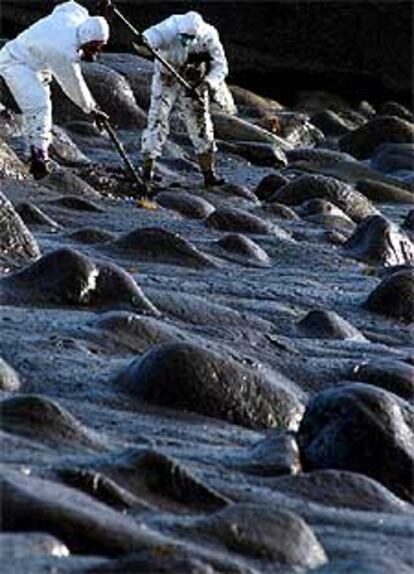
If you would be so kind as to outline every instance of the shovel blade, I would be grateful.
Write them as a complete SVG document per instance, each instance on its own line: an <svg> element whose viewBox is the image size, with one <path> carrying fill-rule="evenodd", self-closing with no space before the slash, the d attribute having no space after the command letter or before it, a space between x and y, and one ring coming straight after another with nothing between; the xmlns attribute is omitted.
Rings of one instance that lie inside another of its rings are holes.
<svg viewBox="0 0 414 574"><path fill-rule="evenodd" d="M146 197L141 197L143 198L138 199L136 203L137 207L152 211L154 211L158 209L158 205L153 201Z"/></svg>

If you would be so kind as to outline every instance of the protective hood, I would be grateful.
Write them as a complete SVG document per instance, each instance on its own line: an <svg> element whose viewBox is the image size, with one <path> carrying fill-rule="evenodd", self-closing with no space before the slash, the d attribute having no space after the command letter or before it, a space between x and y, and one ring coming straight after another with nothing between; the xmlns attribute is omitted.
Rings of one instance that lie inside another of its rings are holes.
<svg viewBox="0 0 414 574"><path fill-rule="evenodd" d="M187 34L196 36L203 26L205 22L199 13L192 11L183 15L177 16L177 22L178 32L181 34Z"/></svg>
<svg viewBox="0 0 414 574"><path fill-rule="evenodd" d="M55 8L50 16L57 17L62 17L69 20L75 25L79 24L89 17L88 11L83 7L72 0L65 2L55 7Z"/></svg>
<svg viewBox="0 0 414 574"><path fill-rule="evenodd" d="M83 23L79 25L78 30L78 36L79 42L81 46L87 43L94 41L100 41L107 42L109 38L109 26L106 20L102 17L88 17Z"/></svg>

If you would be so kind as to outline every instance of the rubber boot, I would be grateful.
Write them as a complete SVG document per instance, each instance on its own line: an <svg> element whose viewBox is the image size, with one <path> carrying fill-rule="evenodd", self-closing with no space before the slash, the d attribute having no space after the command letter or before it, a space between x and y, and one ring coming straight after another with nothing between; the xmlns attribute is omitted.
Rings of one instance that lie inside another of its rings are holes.
<svg viewBox="0 0 414 574"><path fill-rule="evenodd" d="M199 166L204 178L204 183L205 187L223 186L226 182L225 179L218 177L215 171L215 158L213 153L206 153L198 155Z"/></svg>
<svg viewBox="0 0 414 574"><path fill-rule="evenodd" d="M152 158L148 156L143 156L143 158L141 170L142 177L146 184L149 186L153 183L154 177L155 160Z"/></svg>
<svg viewBox="0 0 414 574"><path fill-rule="evenodd" d="M31 146L30 172L33 176L35 180L39 180L44 178L51 173L51 169L49 161L47 152L38 148Z"/></svg>

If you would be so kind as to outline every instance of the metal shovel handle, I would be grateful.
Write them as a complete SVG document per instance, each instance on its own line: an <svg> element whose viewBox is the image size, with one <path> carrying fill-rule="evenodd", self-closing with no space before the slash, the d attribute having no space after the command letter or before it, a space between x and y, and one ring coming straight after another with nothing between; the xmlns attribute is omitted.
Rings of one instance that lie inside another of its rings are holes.
<svg viewBox="0 0 414 574"><path fill-rule="evenodd" d="M103 120L102 124L125 164L130 174L134 180L142 189L146 188L145 184L139 175L127 153L123 144L118 137L114 129L108 120Z"/></svg>

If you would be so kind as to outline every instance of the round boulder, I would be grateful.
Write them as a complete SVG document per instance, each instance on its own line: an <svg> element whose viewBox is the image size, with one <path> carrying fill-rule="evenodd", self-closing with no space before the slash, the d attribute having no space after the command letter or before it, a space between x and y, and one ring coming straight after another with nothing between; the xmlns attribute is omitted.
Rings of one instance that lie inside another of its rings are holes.
<svg viewBox="0 0 414 574"><path fill-rule="evenodd" d="M238 504L223 510L209 517L200 519L190 527L204 538L217 541L229 550L248 557L256 559L270 561L274 563L293 565L311 569L323 564L327 561L326 555L321 545L310 527L297 515L289 511L257 505L243 504Z"/></svg>
<svg viewBox="0 0 414 574"><path fill-rule="evenodd" d="M270 259L266 252L257 244L246 236L239 234L229 234L217 241L217 246L225 251L232 256L260 264L269 264Z"/></svg>
<svg viewBox="0 0 414 574"><path fill-rule="evenodd" d="M91 296L86 298L86 303L92 307L116 309L117 308L130 308L137 312L159 316L160 313L142 291L131 275L115 264L109 263L99 263L97 266L98 273L96 287L91 293Z"/></svg>
<svg viewBox="0 0 414 574"><path fill-rule="evenodd" d="M112 311L99 316L98 320L86 329L87 335L91 336L101 344L108 346L112 346L118 353L120 349L125 349L137 353L144 353L149 349L156 345L190 339L191 335L167 322L152 318L131 313L124 311Z"/></svg>
<svg viewBox="0 0 414 574"><path fill-rule="evenodd" d="M104 212L105 210L101 207L95 204L89 200L83 198L76 195L67 195L48 201L46 205L80 211L91 212Z"/></svg>
<svg viewBox="0 0 414 574"><path fill-rule="evenodd" d="M112 243L112 247L130 254L132 254L141 260L169 264L187 266L199 268L212 267L216 265L212 258L202 252L190 242L176 233L171 232L165 229L156 227L150 227L146 228L140 228L121 236Z"/></svg>
<svg viewBox="0 0 414 574"><path fill-rule="evenodd" d="M258 235L277 234L284 238L289 238L288 233L263 219L246 211L234 208L223 208L216 209L207 219L206 223L208 226L219 230L254 234Z"/></svg>
<svg viewBox="0 0 414 574"><path fill-rule="evenodd" d="M341 209L331 202L321 199L311 199L300 205L297 209L297 213L304 219L315 224L329 227L338 228L344 231L353 231L355 224L349 216Z"/></svg>
<svg viewBox="0 0 414 574"><path fill-rule="evenodd" d="M10 293L17 301L36 303L77 304L83 304L91 292L96 286L96 280L98 272L93 262L88 258L80 253L65 248L49 253L33 264L1 280L5 291Z"/></svg>
<svg viewBox="0 0 414 574"><path fill-rule="evenodd" d="M5 277L0 281L2 292L6 300L18 304L49 305L63 305L89 307L129 307L144 312L157 314L157 310L142 292L131 276L116 265L103 263L97 264L87 257L74 250L64 248L49 253L33 264L19 271Z"/></svg>
<svg viewBox="0 0 414 574"><path fill-rule="evenodd" d="M378 213L377 210L367 198L357 191L351 186L334 178L318 175L302 175L282 187L273 195L272 200L287 205L298 205L310 199L316 198L328 200L333 203L344 211L348 217L357 222L361 221L367 217Z"/></svg>
<svg viewBox="0 0 414 574"><path fill-rule="evenodd" d="M276 426L290 429L296 428L304 408L299 397L303 397L303 393L291 382L279 374L270 375L245 366L233 360L206 349L185 343L172 343L156 347L134 362L118 376L116 382L117 386L141 400L163 406L196 413L254 429L268 428Z"/></svg>
<svg viewBox="0 0 414 574"><path fill-rule="evenodd" d="M414 125L406 120L393 116L379 116L374 118L364 125L348 134L344 135L339 141L341 150L350 154L359 159L367 159L378 146L384 143L412 143L414 139Z"/></svg>
<svg viewBox="0 0 414 574"><path fill-rule="evenodd" d="M395 395L367 384L356 383L322 391L315 396L308 406L299 428L298 439L304 470L323 469L339 469L352 471L367 475L379 481L399 496L411 502L414 502L414 411L412 406Z"/></svg>
<svg viewBox="0 0 414 574"><path fill-rule="evenodd" d="M318 470L297 474L293 476L283 476L275 478L272 482L272 489L305 501L339 509L343 508L348 510L395 513L393 514L410 511L410 505L399 498L378 482L362 474L340 470L332 470Z"/></svg>
<svg viewBox="0 0 414 574"><path fill-rule="evenodd" d="M275 144L256 142L238 142L219 142L218 145L220 151L237 155L245 159L254 165L272 167L285 167L287 164L287 160L284 152Z"/></svg>
<svg viewBox="0 0 414 574"><path fill-rule="evenodd" d="M364 220L357 228L353 234L345 244L344 247L349 254L356 258L369 263L378 264L385 266L401 265L409 263L414 263L414 245L410 238L402 232L396 225L380 215L375 215Z"/></svg>
<svg viewBox="0 0 414 574"><path fill-rule="evenodd" d="M233 336L235 332L244 332L248 330L260 331L262 333L267 333L273 330L273 325L271 322L261 318L257 314L244 311L239 311L219 303L213 302L204 296L198 295L193 295L187 292L183 292L168 290L163 291L149 288L150 297L163 314L184 323L199 327L203 325L217 327L217 317L220 317L220 328L232 330Z"/></svg>
<svg viewBox="0 0 414 574"><path fill-rule="evenodd" d="M233 196L251 201L257 204L257 199L253 191L252 191L247 187L243 185L240 185L233 183L228 182L223 185L218 187L214 187L210 188L210 192L218 194L220 198Z"/></svg>
<svg viewBox="0 0 414 574"><path fill-rule="evenodd" d="M362 333L347 321L334 312L321 310L312 310L302 319L298 322L298 328L305 336L313 338L330 339L351 340L364 342L366 340Z"/></svg>
<svg viewBox="0 0 414 574"><path fill-rule="evenodd" d="M275 174L271 174L263 178L258 185L255 191L257 198L262 201L267 201L279 188L288 183L288 179L282 175L277 173Z"/></svg>
<svg viewBox="0 0 414 574"><path fill-rule="evenodd" d="M335 165L342 162L346 162L350 161L355 162L354 158L348 154L333 150L310 147L304 147L291 150L285 153L290 163L301 162L309 162L313 165L317 166L321 168Z"/></svg>
<svg viewBox="0 0 414 574"><path fill-rule="evenodd" d="M70 232L65 236L69 238L80 243L89 244L108 243L116 239L116 235L113 233L99 228L91 227L86 227Z"/></svg>
<svg viewBox="0 0 414 574"><path fill-rule="evenodd" d="M390 276L385 278L374 290L369 296L364 305L370 311L410 323L414 322L414 269L409 270L404 270L394 273Z"/></svg>
<svg viewBox="0 0 414 574"><path fill-rule="evenodd" d="M383 359L374 361L365 364L359 365L354 369L353 374L356 380L366 382L372 385L380 387L393 393L409 401L413 400L414 396L414 366L404 362L392 359Z"/></svg>
<svg viewBox="0 0 414 574"><path fill-rule="evenodd" d="M54 191L62 194L82 196L86 198L99 199L100 195L92 186L72 172L66 169L53 170L52 173L42 180L42 185Z"/></svg>
<svg viewBox="0 0 414 574"><path fill-rule="evenodd" d="M38 532L46 532L62 540L71 553L88 554L113 557L126 554L152 546L165 544L166 540L145 526L136 523L132 518L111 509L107 506L76 490L49 480L43 480L9 468L0 468L0 486L2 494L2 526L5 531Z"/></svg>
<svg viewBox="0 0 414 574"><path fill-rule="evenodd" d="M56 401L37 395L19 395L0 401L0 421L2 430L40 442L55 446L93 449L102 447L104 443L99 440L97 435L82 424Z"/></svg>
<svg viewBox="0 0 414 574"><path fill-rule="evenodd" d="M329 110L324 110L312 115L311 120L314 125L318 128L327 136L338 137L342 136L350 132L351 127L336 112L328 109Z"/></svg>
<svg viewBox="0 0 414 574"><path fill-rule="evenodd" d="M282 204L273 202L271 203L265 203L261 208L263 213L271 217L273 216L281 219L290 220L298 220L300 219L294 210Z"/></svg>
<svg viewBox="0 0 414 574"><path fill-rule="evenodd" d="M61 164L72 167L77 167L88 166L91 162L72 140L66 131L58 126L53 126L52 133L53 139L50 148L51 156L56 159Z"/></svg>
<svg viewBox="0 0 414 574"><path fill-rule="evenodd" d="M272 112L283 109L281 105L276 101L263 97L251 91L236 85L231 85L230 90L234 98L237 107L247 114L259 117L263 117Z"/></svg>
<svg viewBox="0 0 414 574"><path fill-rule="evenodd" d="M204 219L210 215L215 210L214 206L207 201L189 193L183 192L173 192L165 191L157 194L156 199L158 204L165 208L174 210L187 217L195 219Z"/></svg>
<svg viewBox="0 0 414 574"><path fill-rule="evenodd" d="M401 203L414 204L414 194L407 190L401 188L395 185L369 179L358 180L355 188L371 201L384 202Z"/></svg>
<svg viewBox="0 0 414 574"><path fill-rule="evenodd" d="M288 431L278 429L274 430L267 432L264 438L247 450L243 450L239 457L236 456L232 457L232 466L245 473L265 477L275 477L281 475L292 475L301 472L301 466L298 446L294 434Z"/></svg>
<svg viewBox="0 0 414 574"><path fill-rule="evenodd" d="M105 66L114 70L126 78L133 92L139 106L146 110L149 108L151 96L151 88L152 78L154 70L154 66L153 62L134 54L124 53L103 53L100 59Z"/></svg>
<svg viewBox="0 0 414 574"><path fill-rule="evenodd" d="M82 71L94 97L101 108L107 112L111 117L112 121L122 128L129 129L139 129L146 126L146 114L138 105L130 85L126 78L117 72L101 64L95 63L82 63ZM74 118L85 117L74 104L66 98L61 97L60 90L56 90L54 101L54 106L56 113L60 120L73 120Z"/></svg>

